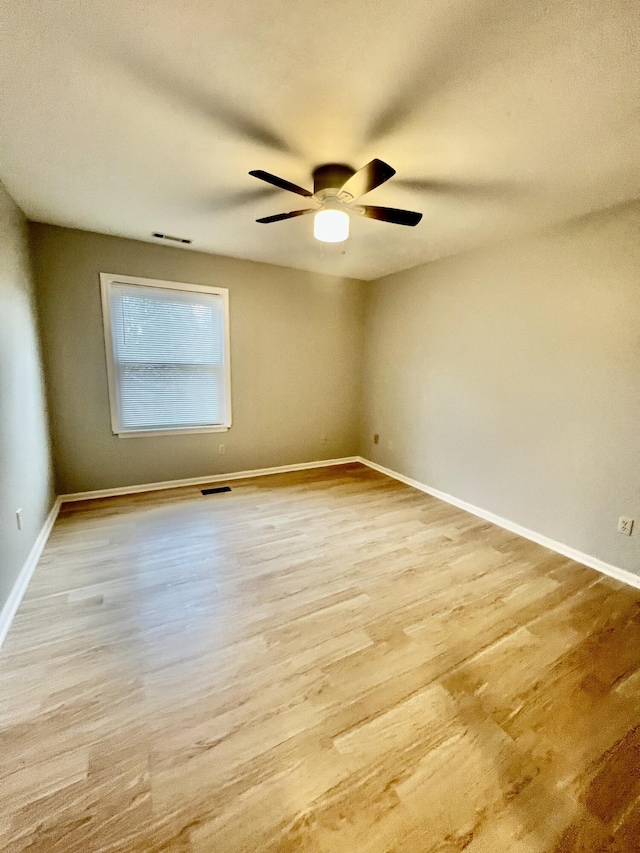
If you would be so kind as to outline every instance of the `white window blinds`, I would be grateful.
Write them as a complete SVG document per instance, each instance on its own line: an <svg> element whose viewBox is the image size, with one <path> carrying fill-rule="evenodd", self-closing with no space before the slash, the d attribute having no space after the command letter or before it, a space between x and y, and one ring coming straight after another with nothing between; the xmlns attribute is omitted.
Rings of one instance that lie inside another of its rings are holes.
<svg viewBox="0 0 640 853"><path fill-rule="evenodd" d="M169 283L140 284L115 278L103 277L103 303L108 310L107 351L111 350L110 376L113 426L118 433L224 427L229 426L226 291L210 288L189 289L188 285Z"/></svg>

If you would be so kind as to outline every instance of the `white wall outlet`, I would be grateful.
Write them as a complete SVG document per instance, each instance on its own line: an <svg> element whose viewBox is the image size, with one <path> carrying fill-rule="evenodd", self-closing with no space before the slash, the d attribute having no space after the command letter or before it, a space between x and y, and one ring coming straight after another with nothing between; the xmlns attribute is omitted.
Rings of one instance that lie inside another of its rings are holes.
<svg viewBox="0 0 640 853"><path fill-rule="evenodd" d="M22 508L16 510L16 521L18 530L22 530Z"/></svg>
<svg viewBox="0 0 640 853"><path fill-rule="evenodd" d="M633 528L634 523L634 519L626 517L620 517L618 521L618 532L625 535L631 536Z"/></svg>
<svg viewBox="0 0 640 853"><path fill-rule="evenodd" d="M377 445L379 442L379 434L374 434L373 437L373 443Z"/></svg>
<svg viewBox="0 0 640 853"><path fill-rule="evenodd" d="M220 455L224 455L225 453L225 446L224 444L220 444L219 447L219 453Z"/></svg>
<svg viewBox="0 0 640 853"><path fill-rule="evenodd" d="M321 434L320 437L320 443L324 445L325 443L326 445L326 436L325 434Z"/></svg>

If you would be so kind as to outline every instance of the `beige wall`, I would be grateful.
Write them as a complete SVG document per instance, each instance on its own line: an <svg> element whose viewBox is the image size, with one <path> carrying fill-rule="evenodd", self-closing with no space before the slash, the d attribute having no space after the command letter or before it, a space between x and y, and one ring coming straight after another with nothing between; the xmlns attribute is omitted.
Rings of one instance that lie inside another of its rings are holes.
<svg viewBox="0 0 640 853"><path fill-rule="evenodd" d="M357 452L360 403L361 359L365 284L359 282L58 227L33 224L31 233L35 260L59 493L64 493L199 476L351 455ZM229 287L230 305L233 426L227 433L120 439L111 433L98 273L112 273ZM227 446L224 457L217 452L220 442Z"/></svg>
<svg viewBox="0 0 640 853"><path fill-rule="evenodd" d="M640 205L610 210L529 238L440 261L367 284L44 225L32 225L59 490L69 492L188 477L362 453L369 458L467 502L630 571L640 571L640 299ZM234 427L227 433L123 440L111 435L98 280L101 271L219 285L230 288ZM630 539L615 532L618 515L636 517L638 526ZM374 431L382 436L377 447L370 441ZM227 446L223 458L217 452L220 442ZM360 446L357 421L362 412Z"/></svg>
<svg viewBox="0 0 640 853"><path fill-rule="evenodd" d="M21 213L0 184L0 610L4 604L53 503L52 478L45 402L27 237L26 223ZM17 509L22 509L23 529L18 531L15 514Z"/></svg>
<svg viewBox="0 0 640 853"><path fill-rule="evenodd" d="M451 495L632 572L640 570L640 205L613 209L529 239L452 258L387 277L370 285L366 326L362 455ZM636 517L635 534L630 539L615 532L619 515ZM380 433L380 445L373 445L371 435Z"/></svg>

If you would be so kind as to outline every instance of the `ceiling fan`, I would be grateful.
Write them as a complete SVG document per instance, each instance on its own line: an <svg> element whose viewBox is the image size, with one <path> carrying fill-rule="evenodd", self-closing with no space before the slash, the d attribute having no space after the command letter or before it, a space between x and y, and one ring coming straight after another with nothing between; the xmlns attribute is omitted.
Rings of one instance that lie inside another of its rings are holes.
<svg viewBox="0 0 640 853"><path fill-rule="evenodd" d="M346 241L349 235L349 212L377 220L407 226L416 226L422 218L422 213L394 208L354 204L359 198L388 180L395 174L395 169L379 159L374 159L357 171L345 165L332 163L319 166L313 171L314 187L313 192L262 170L252 170L249 174L272 185L308 198L316 206L265 217L255 220L260 223L271 223L303 215L314 214L314 235L319 241L334 243Z"/></svg>

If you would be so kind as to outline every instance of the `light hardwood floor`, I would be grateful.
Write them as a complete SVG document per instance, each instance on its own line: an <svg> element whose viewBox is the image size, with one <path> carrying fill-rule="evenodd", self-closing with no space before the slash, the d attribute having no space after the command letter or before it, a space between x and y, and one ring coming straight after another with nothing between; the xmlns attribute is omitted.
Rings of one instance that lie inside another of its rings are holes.
<svg viewBox="0 0 640 853"><path fill-rule="evenodd" d="M233 482L231 493L204 497L194 488L65 506L0 656L0 850L15 853L327 853L457 853L587 853L640 851L640 593L356 464L352 466Z"/></svg>

